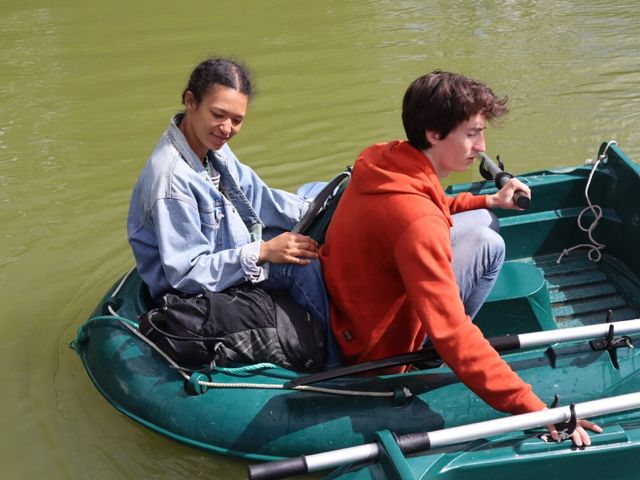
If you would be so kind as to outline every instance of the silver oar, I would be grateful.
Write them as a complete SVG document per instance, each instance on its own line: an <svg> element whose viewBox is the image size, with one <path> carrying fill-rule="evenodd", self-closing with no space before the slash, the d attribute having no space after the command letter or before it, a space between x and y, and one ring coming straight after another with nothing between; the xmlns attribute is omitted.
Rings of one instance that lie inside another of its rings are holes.
<svg viewBox="0 0 640 480"><path fill-rule="evenodd" d="M585 418L610 414L640 408L640 392L634 393L600 399L567 406L464 425L435 431L404 435L397 437L398 445L404 454L466 442L494 435L569 421L572 415L571 409L573 406L576 418ZM364 445L255 465L249 466L249 479L254 480L274 480L328 469L351 463L377 460L381 448L375 442Z"/></svg>
<svg viewBox="0 0 640 480"><path fill-rule="evenodd" d="M600 336L606 336L612 327L615 335L622 335L640 332L640 319L628 320L577 327L542 331L516 335L519 348L526 348L535 347L565 342L596 338Z"/></svg>
<svg viewBox="0 0 640 480"><path fill-rule="evenodd" d="M640 332L640 319L624 320L587 326L550 330L513 335L505 335L488 338L488 340L495 349L500 352L551 345L558 343L604 337L608 335L623 335ZM367 371L430 360L437 358L437 353L433 347L428 347L418 351L358 364L341 367L312 374L301 376L287 383L286 388L292 388L303 385L308 385L346 376L362 373Z"/></svg>

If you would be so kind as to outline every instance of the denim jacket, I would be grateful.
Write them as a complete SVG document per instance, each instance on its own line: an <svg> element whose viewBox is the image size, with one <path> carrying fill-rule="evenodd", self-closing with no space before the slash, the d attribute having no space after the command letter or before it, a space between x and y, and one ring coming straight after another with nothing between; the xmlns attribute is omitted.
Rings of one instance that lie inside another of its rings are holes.
<svg viewBox="0 0 640 480"><path fill-rule="evenodd" d="M226 196L215 187L202 163L189 146L186 139L177 126L181 114L177 114L153 151L137 181L131 197L127 225L129 241L135 257L138 271L154 299L159 299L164 293L174 290L186 293L200 293L205 290L220 291L246 281L256 283L268 279L268 264L257 265L260 242L293 227L308 206L308 202L298 195L268 187L252 169L240 163L227 145L217 151L207 153L214 167L220 174L220 187Z"/></svg>

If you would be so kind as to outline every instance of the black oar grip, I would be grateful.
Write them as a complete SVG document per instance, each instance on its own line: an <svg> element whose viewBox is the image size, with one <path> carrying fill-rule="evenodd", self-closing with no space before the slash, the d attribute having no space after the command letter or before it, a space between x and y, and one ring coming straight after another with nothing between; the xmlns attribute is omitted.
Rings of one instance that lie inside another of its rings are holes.
<svg viewBox="0 0 640 480"><path fill-rule="evenodd" d="M521 190L517 190L514 192L513 199L515 204L520 208L524 210L528 209L530 205L530 200L529 196L523 191Z"/></svg>
<svg viewBox="0 0 640 480"><path fill-rule="evenodd" d="M248 468L248 480L273 480L291 477L308 473L308 468L305 457L297 457L259 464L251 465Z"/></svg>
<svg viewBox="0 0 640 480"><path fill-rule="evenodd" d="M429 450L431 448L431 444L428 432L418 432L409 434L401 435L396 437L396 441L403 454L408 455L417 452Z"/></svg>
<svg viewBox="0 0 640 480"><path fill-rule="evenodd" d="M528 209L530 205L530 198L527 193L522 190L517 190L514 192L513 199L514 203L520 208L524 210ZM512 178L515 178L509 173L504 171L500 171L495 177L495 183L497 188L500 189Z"/></svg>
<svg viewBox="0 0 640 480"><path fill-rule="evenodd" d="M502 335L489 338L488 340L492 347L499 352L520 349L520 341L518 335Z"/></svg>

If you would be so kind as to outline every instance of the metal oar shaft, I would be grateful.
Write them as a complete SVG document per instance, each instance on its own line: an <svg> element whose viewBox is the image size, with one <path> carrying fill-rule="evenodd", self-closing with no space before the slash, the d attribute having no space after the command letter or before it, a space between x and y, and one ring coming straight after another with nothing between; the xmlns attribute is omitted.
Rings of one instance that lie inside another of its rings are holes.
<svg viewBox="0 0 640 480"><path fill-rule="evenodd" d="M614 334L619 335L640 332L640 319L629 320L579 327L551 330L514 335L507 335L494 337L487 339L496 350L501 352L548 345L564 342L604 337L608 333L610 326L614 325ZM307 385L378 369L419 362L437 358L437 353L432 346L419 351L354 365L347 366L299 377L287 383L286 388L292 388L302 385Z"/></svg>
<svg viewBox="0 0 640 480"><path fill-rule="evenodd" d="M536 332L517 335L520 348L525 348L541 346L557 343L588 339L592 339L600 336L604 336L608 334L610 328L613 326L614 335L622 335L639 332L640 330L640 319L634 319L632 320L620 321L586 326Z"/></svg>
<svg viewBox="0 0 640 480"><path fill-rule="evenodd" d="M399 448L406 454L470 441L503 433L517 431L564 422L571 418L571 410L568 406L480 422L429 432L404 435L397 437ZM272 480L319 471L351 463L374 460L378 458L380 448L375 442L364 445L262 464L249 466L249 478L253 480ZM640 392L639 392L580 403L575 405L575 415L579 418L598 416L640 408Z"/></svg>
<svg viewBox="0 0 640 480"><path fill-rule="evenodd" d="M507 417L429 432L430 448L436 448L470 441L502 433L522 430L564 422L571 418L570 407L566 406L541 411ZM577 418L586 418L605 415L640 408L640 392L606 398L575 404L575 413Z"/></svg>
<svg viewBox="0 0 640 480"><path fill-rule="evenodd" d="M334 468L353 462L370 461L377 460L379 454L380 448L377 443L370 443L357 446L316 454L275 461L261 464L251 465L248 468L248 478L251 480L274 480L288 478L294 476L326 470Z"/></svg>

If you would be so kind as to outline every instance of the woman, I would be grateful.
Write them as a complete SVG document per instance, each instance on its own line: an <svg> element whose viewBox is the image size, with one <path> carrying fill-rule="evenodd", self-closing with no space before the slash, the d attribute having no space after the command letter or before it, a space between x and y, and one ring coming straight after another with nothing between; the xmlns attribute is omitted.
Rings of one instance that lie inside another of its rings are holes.
<svg viewBox="0 0 640 480"><path fill-rule="evenodd" d="M168 128L151 154L133 190L128 217L128 235L139 273L157 303L167 292L194 295L210 292L218 292L247 283L288 291L295 301L323 323L328 323L328 306L317 255L317 243L309 237L289 232L307 208L309 202L298 195L270 188L248 167L240 163L226 143L241 130L252 94L252 86L246 69L233 60L211 57L199 64L192 73L181 100L186 109L172 118Z"/></svg>

